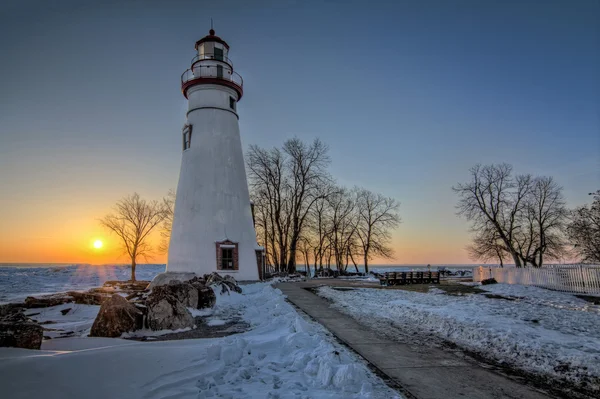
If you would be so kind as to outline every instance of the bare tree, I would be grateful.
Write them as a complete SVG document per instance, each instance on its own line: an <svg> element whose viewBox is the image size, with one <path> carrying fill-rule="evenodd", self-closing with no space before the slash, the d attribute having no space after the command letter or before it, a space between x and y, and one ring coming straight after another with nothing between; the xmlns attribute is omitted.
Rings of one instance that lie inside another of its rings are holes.
<svg viewBox="0 0 600 399"><path fill-rule="evenodd" d="M516 179L512 179L512 166L505 164L484 166L478 165L470 169L471 181L467 183L455 185L453 189L460 197L457 207L459 215L464 217L472 223L471 230L482 234L485 229L494 228L498 236L510 254L516 266L521 268L522 262L515 244L515 237L518 231L518 219L524 209L524 199L530 188L530 176L520 176Z"/></svg>
<svg viewBox="0 0 600 399"><path fill-rule="evenodd" d="M459 196L458 213L472 223L471 229L475 233L474 242L469 248L471 256L479 256L485 260L495 253L498 257L506 253L511 255L516 267L521 267L530 264L535 267L541 267L545 259L558 259L565 252L561 232L563 228L566 210L561 187L550 177L533 177L529 175L518 175L513 178L511 166L506 164L481 166L477 165L470 170L472 178L470 182L452 187Z"/></svg>
<svg viewBox="0 0 600 399"><path fill-rule="evenodd" d="M159 252L164 254L168 253L169 246L174 212L175 199L176 195L174 190L171 189L163 199L163 208L165 212L164 219L161 224L160 229L160 235L161 239L158 250Z"/></svg>
<svg viewBox="0 0 600 399"><path fill-rule="evenodd" d="M131 260L131 280L135 282L135 273L137 260L140 256L147 257L151 254L152 248L148 241L149 237L152 232L164 219L166 214L163 202L155 201L147 201L143 199L135 192L134 194L126 197L117 202L113 213L107 215L99 222L105 227L115 234L120 238L122 247Z"/></svg>
<svg viewBox="0 0 600 399"><path fill-rule="evenodd" d="M594 193L594 200L591 205L585 205L577 208L571 212L570 219L567 229L568 238L574 246L576 251L584 262L596 263L600 263L600 189Z"/></svg>
<svg viewBox="0 0 600 399"><path fill-rule="evenodd" d="M252 145L247 155L251 196L255 203L255 209L262 234L259 238L267 249L269 260L275 264L278 270L285 270L290 273L295 271L298 243L310 211L318 199L326 197L330 179L325 168L329 165L328 148L318 139L309 145L295 138L285 142L282 150L275 148L267 150Z"/></svg>
<svg viewBox="0 0 600 399"><path fill-rule="evenodd" d="M485 262L494 260L498 260L501 267L504 267L504 261L508 258L509 253L500 238L496 229L492 226L487 226L489 227L477 231L472 243L467 248L471 259L476 260L480 260Z"/></svg>
<svg viewBox="0 0 600 399"><path fill-rule="evenodd" d="M303 236L299 239L298 246L298 251L303 256L302 260L306 268L307 277L311 277L310 260L310 255L312 244L310 238L306 237L307 236Z"/></svg>
<svg viewBox="0 0 600 399"><path fill-rule="evenodd" d="M247 164L249 171L250 192L255 205L255 213L263 229L263 245L268 249L267 254L270 261L280 271L287 265L288 245L288 239L290 227L290 218L286 211L289 207L288 200L289 195L288 190L289 186L285 169L287 161L286 156L282 151L276 148L265 150L253 144L247 154Z"/></svg>
<svg viewBox="0 0 600 399"><path fill-rule="evenodd" d="M318 199L327 197L331 180L326 170L329 164L328 147L317 138L309 146L297 138L286 140L283 147L284 151L289 157L288 169L290 173L291 195L291 230L287 271L292 274L295 270L297 245L305 222L310 210Z"/></svg>
<svg viewBox="0 0 600 399"><path fill-rule="evenodd" d="M544 259L559 259L564 252L563 230L564 230L567 211L564 198L562 194L562 187L555 182L552 177L539 177L534 180L529 203L530 211L533 215L538 237L538 241L532 257L532 264L539 267L543 266Z"/></svg>
<svg viewBox="0 0 600 399"><path fill-rule="evenodd" d="M330 234L331 244L336 264L338 270L345 269L347 256L349 256L348 251L352 240L357 236L358 218L358 212L354 212L357 207L356 197L345 188L332 189L332 193L328 199L328 203L331 214L331 229Z"/></svg>
<svg viewBox="0 0 600 399"><path fill-rule="evenodd" d="M265 248L268 260L278 271L294 272L297 260L307 262L312 259L315 272L335 264L339 271L345 271L351 260L358 272L357 259L361 257L367 262L375 256L390 257L392 253L389 243L391 231L399 222L397 201L365 190L348 190L337 186L327 171L329 163L328 148L318 139L308 145L296 138L286 141L281 149L275 148L267 150L252 145L247 154L247 161L250 192L255 205L256 227L259 241Z"/></svg>
<svg viewBox="0 0 600 399"><path fill-rule="evenodd" d="M368 273L368 264L369 260L376 256L386 258L392 258L393 252L389 245L391 238L391 230L397 227L400 222L400 218L398 214L399 203L395 199L371 192L365 189L356 189L357 200L358 218L356 233L361 246L363 257L365 272Z"/></svg>
<svg viewBox="0 0 600 399"><path fill-rule="evenodd" d="M315 203L310 213L310 223L308 226L309 231L308 234L314 238L311 240L312 246L313 258L315 271L323 267L323 261L326 252L329 246L329 242L331 231L331 225L329 215L329 201L325 198L320 198Z"/></svg>

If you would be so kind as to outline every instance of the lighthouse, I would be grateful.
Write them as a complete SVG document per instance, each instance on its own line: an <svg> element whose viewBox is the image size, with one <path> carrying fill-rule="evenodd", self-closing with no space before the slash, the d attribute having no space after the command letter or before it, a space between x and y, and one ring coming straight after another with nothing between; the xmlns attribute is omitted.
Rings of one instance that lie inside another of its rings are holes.
<svg viewBox="0 0 600 399"><path fill-rule="evenodd" d="M230 275L239 281L254 281L262 277L262 249L257 243L247 182L238 121L237 106L243 95L243 79L234 70L234 66L229 56L230 46L211 29L208 35L194 43L197 53L191 61L191 67L181 76L181 91L188 101L185 123L180 136L182 152L181 168L177 189L168 257L167 274L180 273L194 273L199 276L214 272L224 275Z"/></svg>

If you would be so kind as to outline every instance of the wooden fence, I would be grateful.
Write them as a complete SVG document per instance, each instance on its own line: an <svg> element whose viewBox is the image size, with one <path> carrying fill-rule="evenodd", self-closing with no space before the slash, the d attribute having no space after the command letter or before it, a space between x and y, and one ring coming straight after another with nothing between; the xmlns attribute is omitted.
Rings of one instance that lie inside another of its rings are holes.
<svg viewBox="0 0 600 399"><path fill-rule="evenodd" d="M530 285L564 292L584 294L600 295L600 265L552 265L548 267L538 268L527 267L523 268L507 267L503 268L497 267L488 267L480 266L473 269L473 281L478 282L485 279L493 278L500 283Z"/></svg>

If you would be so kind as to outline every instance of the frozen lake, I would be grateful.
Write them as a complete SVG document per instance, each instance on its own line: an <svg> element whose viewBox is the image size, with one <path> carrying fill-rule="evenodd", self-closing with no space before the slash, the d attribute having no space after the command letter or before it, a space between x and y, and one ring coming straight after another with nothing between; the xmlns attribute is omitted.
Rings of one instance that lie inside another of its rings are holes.
<svg viewBox="0 0 600 399"><path fill-rule="evenodd" d="M130 267L126 265L116 265L58 264L17 264L0 264L0 303L23 300L26 296L63 292L69 290L83 290L102 285L106 280L127 280L130 276ZM166 264L139 264L136 270L136 279L141 280L152 280L157 274L165 271ZM426 270L426 265L374 265L369 267L370 271L383 273L384 272L420 270ZM445 268L452 270L467 270L478 265L450 265ZM436 270L443 265L431 265L431 270ZM304 270L304 265L298 265L298 271ZM347 268L350 272L355 271L354 266ZM364 271L361 265L359 271Z"/></svg>

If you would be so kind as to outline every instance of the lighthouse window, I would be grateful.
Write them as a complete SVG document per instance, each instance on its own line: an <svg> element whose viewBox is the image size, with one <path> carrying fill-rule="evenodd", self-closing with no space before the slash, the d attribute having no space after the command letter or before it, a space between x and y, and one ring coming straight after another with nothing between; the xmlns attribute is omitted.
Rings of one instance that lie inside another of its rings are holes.
<svg viewBox="0 0 600 399"><path fill-rule="evenodd" d="M216 262L218 270L239 270L238 263L238 244L228 240L216 243Z"/></svg>
<svg viewBox="0 0 600 399"><path fill-rule="evenodd" d="M223 49L219 48L214 48L214 58L217 60L223 61Z"/></svg>
<svg viewBox="0 0 600 399"><path fill-rule="evenodd" d="M233 270L234 266L233 249L227 248L221 248L222 252L221 262L221 269L226 270Z"/></svg>
<svg viewBox="0 0 600 399"><path fill-rule="evenodd" d="M184 151L189 148L190 148L191 144L192 126L190 125L185 125L183 128L183 149Z"/></svg>
<svg viewBox="0 0 600 399"><path fill-rule="evenodd" d="M234 110L236 109L236 102L234 98L233 97L229 97L229 104L231 109Z"/></svg>

